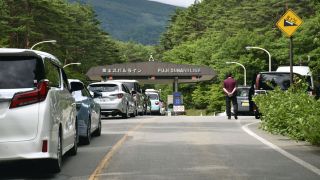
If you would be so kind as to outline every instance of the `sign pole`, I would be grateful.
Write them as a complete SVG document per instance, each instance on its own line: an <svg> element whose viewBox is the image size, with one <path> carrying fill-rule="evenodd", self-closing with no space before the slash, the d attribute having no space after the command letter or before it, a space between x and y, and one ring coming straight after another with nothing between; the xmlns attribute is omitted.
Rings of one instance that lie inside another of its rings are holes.
<svg viewBox="0 0 320 180"><path fill-rule="evenodd" d="M303 22L301 18L300 17L296 15L294 11L290 9L288 9L286 13L279 19L276 25L277 25L277 27L289 37L290 37L290 48L289 52L290 60L290 83L293 84L293 38L292 36L295 31L300 27Z"/></svg>
<svg viewBox="0 0 320 180"><path fill-rule="evenodd" d="M293 38L291 35L290 40L290 53L289 51L290 57L290 83L292 86L293 82Z"/></svg>

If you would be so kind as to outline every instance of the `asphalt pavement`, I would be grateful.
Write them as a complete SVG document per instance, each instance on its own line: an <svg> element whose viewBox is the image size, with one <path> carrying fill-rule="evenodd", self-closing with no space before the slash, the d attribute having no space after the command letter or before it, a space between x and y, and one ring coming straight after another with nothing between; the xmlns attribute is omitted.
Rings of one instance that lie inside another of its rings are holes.
<svg viewBox="0 0 320 180"><path fill-rule="evenodd" d="M65 156L63 162L62 172L57 174L46 174L43 169L46 165L35 161L0 163L0 179L83 179L138 180L172 180L182 180L243 179L273 179L320 179L320 149L305 142L297 142L283 136L273 135L259 129L259 121L250 116L240 116L238 120L228 120L223 116L196 116L192 117L186 116L138 116L130 119L111 118L103 119L102 123L103 127L101 136L93 138L91 144L79 147L77 156L73 157Z"/></svg>

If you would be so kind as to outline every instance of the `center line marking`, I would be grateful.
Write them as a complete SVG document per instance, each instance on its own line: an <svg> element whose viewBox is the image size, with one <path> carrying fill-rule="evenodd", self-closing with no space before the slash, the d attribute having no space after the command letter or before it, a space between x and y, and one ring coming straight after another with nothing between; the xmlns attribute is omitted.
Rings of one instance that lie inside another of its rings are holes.
<svg viewBox="0 0 320 180"><path fill-rule="evenodd" d="M261 142L266 145L270 147L276 151L280 153L286 157L294 161L302 166L318 175L320 175L320 169L305 161L297 157L281 148L274 144L264 139L253 132L248 128L248 126L259 123L260 122L254 122L242 126L242 129L247 133Z"/></svg>
<svg viewBox="0 0 320 180"><path fill-rule="evenodd" d="M105 168L109 165L110 161L115 153L121 148L124 143L132 133L143 126L146 122L140 122L140 123L131 129L118 141L104 157L100 162L99 164L93 173L90 175L89 180L98 180L99 178L99 176L104 168Z"/></svg>

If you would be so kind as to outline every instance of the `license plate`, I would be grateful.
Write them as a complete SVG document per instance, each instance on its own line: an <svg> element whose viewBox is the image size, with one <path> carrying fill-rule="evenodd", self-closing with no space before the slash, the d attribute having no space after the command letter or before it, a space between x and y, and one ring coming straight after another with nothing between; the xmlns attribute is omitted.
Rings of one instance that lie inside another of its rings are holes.
<svg viewBox="0 0 320 180"><path fill-rule="evenodd" d="M249 106L249 102L242 102L242 106L247 107Z"/></svg>

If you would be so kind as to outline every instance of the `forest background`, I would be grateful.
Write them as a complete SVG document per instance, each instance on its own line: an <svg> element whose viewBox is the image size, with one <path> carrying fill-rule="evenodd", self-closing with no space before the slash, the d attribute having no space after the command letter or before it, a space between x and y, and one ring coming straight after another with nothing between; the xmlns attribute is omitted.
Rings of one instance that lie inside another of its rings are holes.
<svg viewBox="0 0 320 180"><path fill-rule="evenodd" d="M227 72L232 72L240 85L243 84L243 69L236 65L227 65L226 61L235 61L244 65L247 70L247 81L249 85L255 73L268 70L268 56L264 51L256 50L246 51L245 46L258 46L266 49L272 54L272 71L280 65L289 65L289 39L276 27L276 23L285 12L290 8L296 12L303 21L302 26L295 32L293 40L294 44L294 64L305 64L311 67L317 81L320 70L320 4L318 0L304 0L300 1L294 0L204 0L185 9L177 8L168 20L168 23L157 44L153 45L144 45L132 41L126 42L116 40L103 30L94 10L91 6L77 2L69 2L65 0L22 0L18 1L10 0L0 0L0 47L30 48L34 43L44 40L54 39L61 43L53 44L44 44L38 49L54 54L65 64L73 62L82 62L81 66L71 66L66 70L71 77L87 81L84 75L90 67L117 63L145 61L151 53L158 60L183 64L205 65L214 69L219 76L209 82L194 84L184 84L180 86L180 90L184 95L184 101L187 109L205 109L206 113L220 112L224 110L224 100L221 88L221 83ZM163 97L173 92L171 85L157 85L156 88L161 88Z"/></svg>

